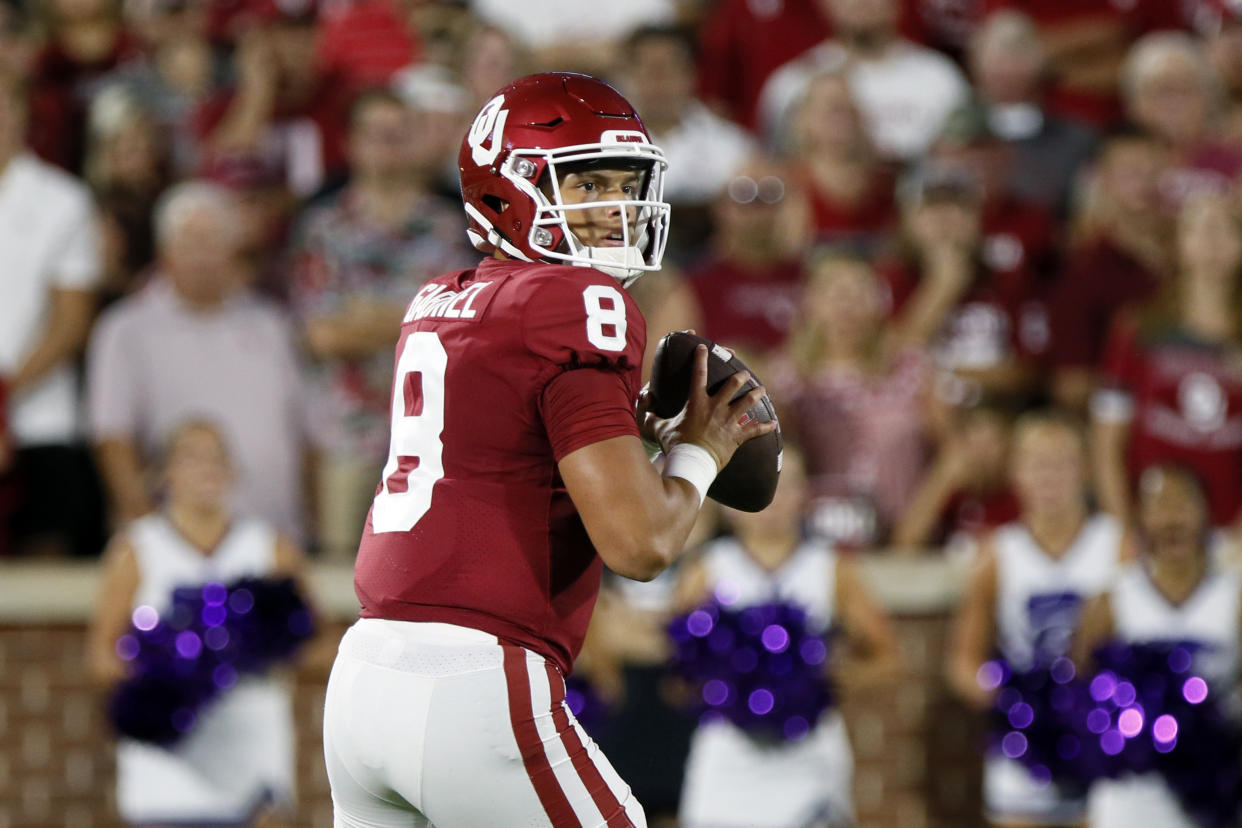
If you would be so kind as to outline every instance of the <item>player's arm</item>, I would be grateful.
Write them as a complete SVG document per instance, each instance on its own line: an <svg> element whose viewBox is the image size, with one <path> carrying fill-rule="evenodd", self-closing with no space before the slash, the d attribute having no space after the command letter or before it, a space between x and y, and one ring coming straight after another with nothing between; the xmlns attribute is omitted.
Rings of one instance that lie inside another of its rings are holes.
<svg viewBox="0 0 1242 828"><path fill-rule="evenodd" d="M98 595L88 631L86 652L88 673L93 681L103 687L109 687L126 676L126 666L116 652L116 641L127 631L131 615L131 608L141 577L134 548L123 534L113 539L105 553L100 572Z"/></svg>
<svg viewBox="0 0 1242 828"><path fill-rule="evenodd" d="M630 435L614 437L586 445L567 454L558 462L561 476L594 545L606 565L619 575L639 580L650 580L670 565L684 547L698 514L707 487L742 442L774 430L775 423L740 422L744 413L765 395L762 387L756 388L731 405L730 400L741 390L749 375L742 371L730 377L715 395L706 394L708 353L702 345L696 350L693 380L686 408L673 419L653 421L653 429L671 458L661 473L652 466L640 438ZM703 476L695 483L683 476L674 453L680 444L698 447L697 457L716 466L699 472Z"/></svg>
<svg viewBox="0 0 1242 828"><path fill-rule="evenodd" d="M983 709L991 705L991 693L980 687L977 678L979 669L987 658L992 640L997 594L997 566L993 540L988 536L981 545L978 558L952 623L945 667L947 684L962 700L974 707Z"/></svg>

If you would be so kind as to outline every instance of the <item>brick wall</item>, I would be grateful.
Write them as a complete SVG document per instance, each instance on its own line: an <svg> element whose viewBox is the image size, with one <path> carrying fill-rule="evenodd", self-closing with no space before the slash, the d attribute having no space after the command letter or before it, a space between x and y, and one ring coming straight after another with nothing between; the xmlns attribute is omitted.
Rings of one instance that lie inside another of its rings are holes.
<svg viewBox="0 0 1242 828"><path fill-rule="evenodd" d="M0 828L98 828L115 825L114 770L108 731L100 713L100 701L86 682L83 667L83 625L79 622L8 623L0 624ZM862 828L968 828L978 824L978 732L970 717L947 699L937 678L946 624L943 612L903 615L896 619L908 680L895 689L848 702L845 711L856 756L856 799ZM297 680L296 707L299 730L298 771L299 803L291 824L311 828L331 828L331 814L318 730L323 706L324 678L318 675L300 675Z"/></svg>

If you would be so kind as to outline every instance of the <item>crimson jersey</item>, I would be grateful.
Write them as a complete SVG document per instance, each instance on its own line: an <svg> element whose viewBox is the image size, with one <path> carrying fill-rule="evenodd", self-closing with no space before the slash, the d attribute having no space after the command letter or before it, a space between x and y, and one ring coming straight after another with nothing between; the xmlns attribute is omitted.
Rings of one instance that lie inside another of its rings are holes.
<svg viewBox="0 0 1242 828"><path fill-rule="evenodd" d="M1242 506L1242 354L1237 349L1206 343L1175 329L1145 332L1129 314L1116 322L1106 353L1104 389L1095 407L1104 413L1123 412L1130 425L1128 463L1132 481L1151 464L1169 462L1188 466L1202 478L1214 525L1227 525L1236 519Z"/></svg>
<svg viewBox="0 0 1242 828"><path fill-rule="evenodd" d="M612 437L638 434L634 413L645 342L645 323L634 301L611 277L589 268L485 259L477 268L437 277L420 290L407 310L397 350L390 455L363 533L356 564L355 587L364 617L451 623L483 630L549 657L567 675L585 635L599 587L601 563L558 474L557 461L580 447Z"/></svg>

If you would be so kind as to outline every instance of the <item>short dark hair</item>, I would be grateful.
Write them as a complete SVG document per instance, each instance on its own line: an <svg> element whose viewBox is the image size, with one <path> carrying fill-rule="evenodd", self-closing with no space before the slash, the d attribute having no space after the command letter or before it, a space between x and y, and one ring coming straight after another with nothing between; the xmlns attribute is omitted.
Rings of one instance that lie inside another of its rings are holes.
<svg viewBox="0 0 1242 828"><path fill-rule="evenodd" d="M347 125L351 130L355 128L363 110L370 105L377 103L387 104L405 109L407 105L403 99L394 91L386 87L371 87L358 92L351 101L347 113Z"/></svg>
<svg viewBox="0 0 1242 828"><path fill-rule="evenodd" d="M692 32L684 27L666 24L650 24L638 27L629 34L624 43L624 50L625 54L631 54L647 43L661 41L673 41L679 45L692 63L698 58L698 41Z"/></svg>

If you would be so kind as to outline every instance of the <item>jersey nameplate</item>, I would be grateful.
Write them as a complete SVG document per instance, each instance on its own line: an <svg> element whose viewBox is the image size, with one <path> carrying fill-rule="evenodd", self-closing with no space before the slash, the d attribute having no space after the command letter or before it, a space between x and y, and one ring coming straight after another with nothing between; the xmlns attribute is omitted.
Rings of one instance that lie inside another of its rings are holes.
<svg viewBox="0 0 1242 828"><path fill-rule="evenodd" d="M473 283L460 291L453 291L446 285L433 283L425 286L418 292L409 306L402 323L428 318L462 320L474 320L484 312L491 297L491 293L480 303L480 295L494 283L492 281Z"/></svg>

